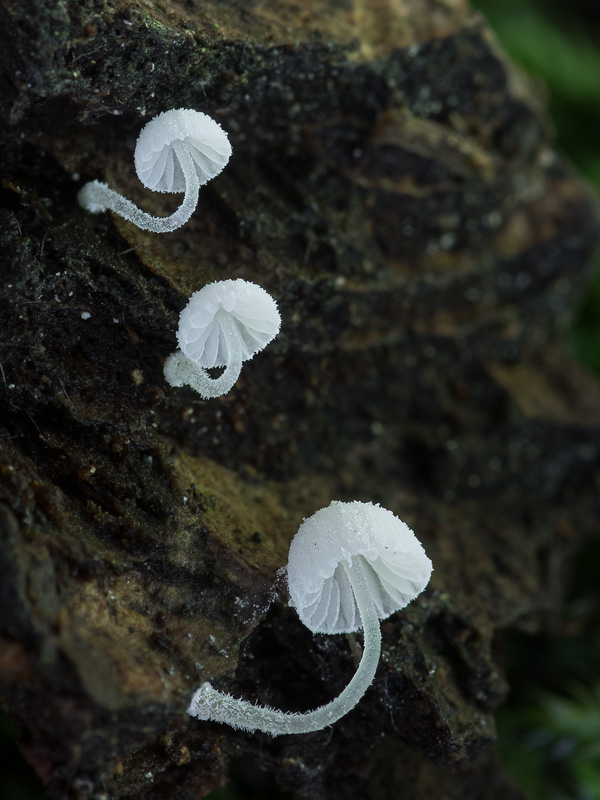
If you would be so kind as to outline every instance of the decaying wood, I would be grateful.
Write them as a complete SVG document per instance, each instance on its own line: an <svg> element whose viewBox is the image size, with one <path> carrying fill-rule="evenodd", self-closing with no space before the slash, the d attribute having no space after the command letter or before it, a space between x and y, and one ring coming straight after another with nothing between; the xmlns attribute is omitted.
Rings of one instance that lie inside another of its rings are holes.
<svg viewBox="0 0 600 800"><path fill-rule="evenodd" d="M494 754L493 710L506 696L501 643L504 630L552 628L573 548L594 529L600 510L600 390L560 347L561 329L585 288L598 226L593 199L552 150L537 91L507 62L484 21L459 0L220 0L172 2L1 0L0 309L0 673L3 699L20 728L22 749L54 798L199 798L226 780L229 760L248 752L297 798L406 798L521 797L504 776ZM334 499L370 499L390 508L414 528L436 566L429 591L383 625L384 653L375 683L356 710L326 732L275 740L189 719L184 712L192 692L203 679L255 701L291 710L308 710L336 695L354 670L347 637L311 636L286 604L285 584L276 576L300 520ZM235 156L220 177L202 190L200 206L186 227L165 236L145 234L115 217L88 215L77 206L76 191L84 179L103 178L151 212L166 215L178 200L141 189L133 170L134 142L145 119L172 106L197 108L213 115L230 134ZM232 393L213 402L165 385L161 364L174 349L178 314L190 294L212 279L252 279L277 297L283 320L282 335L247 366Z"/></svg>

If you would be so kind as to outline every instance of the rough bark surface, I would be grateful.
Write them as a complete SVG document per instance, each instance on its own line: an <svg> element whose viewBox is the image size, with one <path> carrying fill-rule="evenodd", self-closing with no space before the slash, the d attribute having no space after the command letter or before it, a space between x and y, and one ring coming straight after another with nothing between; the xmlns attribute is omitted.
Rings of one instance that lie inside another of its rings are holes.
<svg viewBox="0 0 600 800"><path fill-rule="evenodd" d="M499 633L549 626L560 603L570 553L600 518L600 392L597 382L575 365L559 344L561 328L585 287L598 225L593 199L551 149L538 94L508 63L483 20L459 0L163 0L3 0L0 4L0 323L0 678L5 705L20 727L22 749L55 800L199 798L226 780L229 760L248 752L296 797L305 799L518 798L495 758L493 710L506 695ZM379 501L413 526L436 566L430 588L418 601L383 624L383 657L375 683L357 709L326 732L273 740L190 719L184 714L192 691L205 679L247 698L289 710L310 709L339 693L355 669L347 637L311 636L286 603L285 583L276 576L299 521L336 498ZM179 200L143 190L134 175L133 150L141 125L160 110L193 107L213 115L230 134L235 154L223 174L202 190L199 208L184 228L164 236L143 233L111 215L91 216L78 207L75 194L84 179L103 179L148 210L164 216ZM189 295L210 280L237 277L260 283L278 300L283 320L282 334L248 365L230 395L211 402L165 384L161 364L174 349L178 314Z"/></svg>

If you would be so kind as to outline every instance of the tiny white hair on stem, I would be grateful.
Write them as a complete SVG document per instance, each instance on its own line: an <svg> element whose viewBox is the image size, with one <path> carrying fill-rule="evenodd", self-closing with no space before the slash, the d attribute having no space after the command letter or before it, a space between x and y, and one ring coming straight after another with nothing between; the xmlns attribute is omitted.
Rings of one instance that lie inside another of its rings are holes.
<svg viewBox="0 0 600 800"><path fill-rule="evenodd" d="M313 632L338 633L364 629L363 655L357 670L350 682L337 698L323 706L305 713L291 713L250 703L214 689L209 682L203 683L193 696L187 713L200 719L215 721L251 732L259 730L274 736L312 732L331 725L355 707L373 681L381 653L380 620L404 607L421 593L428 583L433 565L412 530L389 510L372 503L335 501L303 521L291 544L287 570L291 604L297 611L302 622Z"/></svg>
<svg viewBox="0 0 600 800"><path fill-rule="evenodd" d="M101 213L110 210L144 230L159 233L172 232L188 221L197 205L200 187L220 173L228 162L232 152L227 134L218 123L206 114L192 109L171 109L156 116L145 125L137 140L134 156L135 169L140 180L145 187L157 192L184 193L184 198L178 209L168 217L157 217L143 211L131 201L109 188L107 184L94 180L84 185L78 193L78 204L91 213Z"/></svg>
<svg viewBox="0 0 600 800"><path fill-rule="evenodd" d="M256 284L240 279L213 282L192 295L188 303L181 313L177 337L180 349L167 358L164 365L164 375L167 382L176 388L187 384L206 399L224 395L232 388L239 376L244 362L250 359L270 342L280 330L281 319L276 302L266 290ZM215 367L224 367L223 373L217 377L211 377L207 370Z"/></svg>

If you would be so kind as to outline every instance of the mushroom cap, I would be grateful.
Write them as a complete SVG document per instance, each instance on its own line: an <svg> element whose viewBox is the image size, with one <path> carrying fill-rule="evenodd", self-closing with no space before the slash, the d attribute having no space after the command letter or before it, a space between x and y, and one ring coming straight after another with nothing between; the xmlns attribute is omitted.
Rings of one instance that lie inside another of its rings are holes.
<svg viewBox="0 0 600 800"><path fill-rule="evenodd" d="M244 361L250 359L267 345L279 332L281 321L276 302L265 289L253 283L240 279L212 282L193 294L181 314L177 336L180 349L187 358L203 368L228 366L233 351ZM236 342L231 340L231 326L223 323L227 315L234 326Z"/></svg>
<svg viewBox="0 0 600 800"><path fill-rule="evenodd" d="M342 562L350 562L354 556L362 556L372 596L379 618L383 619L405 606L423 591L429 580L433 565L412 530L389 510L372 503L335 501L304 520L291 543L287 569L290 598L302 622L314 633L343 633L357 630L362 627L359 613L350 583Z"/></svg>
<svg viewBox="0 0 600 800"><path fill-rule="evenodd" d="M148 188L155 191L176 193L184 192L186 187L184 174L173 145L178 141L185 144L195 165L200 184L204 184L221 172L231 156L232 149L226 133L218 123L206 114L192 109L172 109L161 113L148 122L141 131L137 141L134 157L136 172L141 182Z"/></svg>

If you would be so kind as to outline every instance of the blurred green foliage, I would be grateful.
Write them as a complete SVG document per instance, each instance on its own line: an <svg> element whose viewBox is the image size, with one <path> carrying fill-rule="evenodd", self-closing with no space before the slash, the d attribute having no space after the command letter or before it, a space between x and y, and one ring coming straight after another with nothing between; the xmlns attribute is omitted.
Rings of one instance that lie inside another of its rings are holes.
<svg viewBox="0 0 600 800"><path fill-rule="evenodd" d="M560 638L514 637L507 643L508 679L513 691L509 702L497 712L498 743L505 763L518 783L536 800L600 800L600 587L597 571L600 555L600 541L593 541L579 556L573 578L573 595L565 607L561 623L566 634ZM556 145L600 195L600 3L572 0L473 0L473 5L485 15L510 56L547 87L550 115L555 128ZM597 259L593 284L566 337L577 359L600 375L600 259Z"/></svg>
<svg viewBox="0 0 600 800"><path fill-rule="evenodd" d="M540 79L548 90L550 115L556 131L555 144L576 167L584 178L600 193L600 3L575 0L566 3L555 0L473 0L472 4L485 15L503 45L514 61L521 64L530 75ZM595 266L595 277L589 293L567 335L568 342L577 358L600 376L600 257Z"/></svg>
<svg viewBox="0 0 600 800"><path fill-rule="evenodd" d="M554 689L540 688L540 678L533 675L521 674L513 667L510 679L515 695L497 714L498 743L501 755L508 769L519 784L536 800L598 800L600 796L600 683L597 675L582 681L574 677L577 665L573 664L565 673L557 669L553 676ZM561 640L546 641L535 639L539 651L531 663L539 665L541 659L552 666L556 649L562 644ZM598 637L592 637L596 647L600 644ZM512 646L522 646L522 642L516 641ZM530 651L532 642L528 644L524 651Z"/></svg>
<svg viewBox="0 0 600 800"><path fill-rule="evenodd" d="M522 703L501 713L498 721L501 734L499 744L502 757L519 784L535 798L546 800L597 800L600 796L600 685L593 690L583 685L569 687L567 696L541 691L533 692L528 703Z"/></svg>
<svg viewBox="0 0 600 800"><path fill-rule="evenodd" d="M519 784L536 800L600 800L600 587L597 577L597 566L600 560L600 539L589 541L577 558L572 579L573 590L562 612L559 624L565 634L556 638L513 636L507 643L508 680L513 690L509 702L499 710L496 716L500 752L507 767Z"/></svg>

